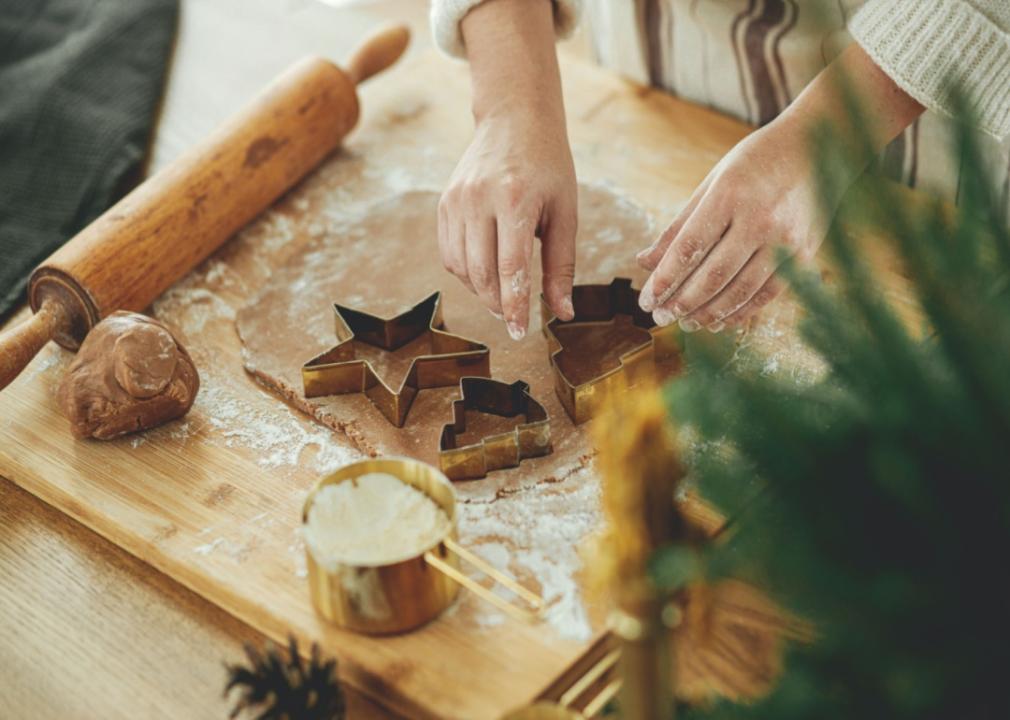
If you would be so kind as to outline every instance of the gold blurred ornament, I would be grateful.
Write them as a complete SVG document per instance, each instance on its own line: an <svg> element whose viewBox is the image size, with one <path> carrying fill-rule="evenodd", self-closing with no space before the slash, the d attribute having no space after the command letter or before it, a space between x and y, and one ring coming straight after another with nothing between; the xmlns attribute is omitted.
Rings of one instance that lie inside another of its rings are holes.
<svg viewBox="0 0 1010 720"><path fill-rule="evenodd" d="M726 519L694 491L682 488L686 474L661 389L654 384L612 397L594 425L600 471L603 476L603 507L608 522L587 556L591 586L598 596L614 606L610 626L621 641L621 662L624 685L620 698L622 720L650 720L673 717L673 699L702 704L720 698L736 701L754 701L770 692L781 673L785 641L809 642L813 637L813 627L783 610L758 588L738 580L690 580L670 595L656 588L647 569L650 559L661 546L698 550L723 538Z"/></svg>

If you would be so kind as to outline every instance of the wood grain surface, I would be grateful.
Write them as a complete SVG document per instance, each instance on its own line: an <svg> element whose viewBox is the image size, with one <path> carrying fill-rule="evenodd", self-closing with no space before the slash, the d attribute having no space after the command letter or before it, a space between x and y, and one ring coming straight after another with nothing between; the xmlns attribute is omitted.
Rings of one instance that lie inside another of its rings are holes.
<svg viewBox="0 0 1010 720"><path fill-rule="evenodd" d="M323 58L305 58L284 71L248 104L229 117L214 133L135 189L59 249L33 273L28 294L33 307L39 308L46 297L62 298L66 285L75 288L75 294L88 304L92 322L117 310L140 311L313 169L335 147L356 122L359 110L354 85L344 72ZM86 322L74 322L83 329L80 337L58 338L61 343L74 349L91 326ZM67 303L68 312L78 305Z"/></svg>
<svg viewBox="0 0 1010 720"><path fill-rule="evenodd" d="M222 689L221 661L240 658L243 641L262 642L262 635L38 499L0 477L0 665L0 717L49 719L77 717L128 718L224 718L227 714ZM343 61L356 42L384 21L409 22L413 30L412 52L427 46L426 3L415 0L385 0L365 6L336 9L308 0L281 3L240 0L182 0L180 33L153 148L151 171L164 165L207 134L293 60L310 51ZM349 717L380 720L395 717L349 689ZM0 416L9 409L0 393ZM23 310L7 327L27 318ZM104 593L90 591L93 584L110 590ZM163 646L177 650L166 658Z"/></svg>
<svg viewBox="0 0 1010 720"><path fill-rule="evenodd" d="M0 479L0 648L0 717L40 720L74 718L219 720L227 716L229 704L222 694L225 677L223 663L243 661L242 643L262 644L264 639L259 633L143 563L6 480ZM394 717L351 689L348 694L349 718L381 720Z"/></svg>
<svg viewBox="0 0 1010 720"><path fill-rule="evenodd" d="M271 637L283 638L290 629L305 641L317 639L340 660L345 679L410 717L492 718L530 701L585 650L586 645L516 621L479 629L467 613L451 614L412 634L379 640L338 631L319 619L310 606L304 578L299 576L300 548L297 531L300 503L319 472L308 455L287 468L271 469L255 437L245 444L226 434L209 373L216 375L224 392L237 392L251 434L256 435L255 417L283 416L290 411L245 377L232 322L227 313L205 319L201 314L222 304L237 311L294 245L277 241L286 214L301 212L299 201L315 188L312 179L218 254L176 292L160 300L155 312L176 326L206 381L182 432L179 423L156 430L139 443L130 438L110 443L79 442L70 438L51 392L67 357L51 347L3 393L7 423L1 427L0 472ZM577 161L584 181L613 183L638 200L668 213L670 198L684 199L723 152L747 131L740 124L657 93L646 93L586 64L565 63L566 89ZM431 172L425 182L441 185L469 137L468 78L463 65L432 55L396 69L364 89L361 127L319 173L347 175L334 213L354 201L389 193L390 167ZM221 264L211 298L202 283L215 263ZM200 343L189 342L189 324L199 329ZM301 418L293 419L301 433L314 431Z"/></svg>
<svg viewBox="0 0 1010 720"><path fill-rule="evenodd" d="M315 476L310 467L271 471L250 448L224 442L210 417L193 417L195 428L188 434L169 427L137 443L129 439L105 445L72 441L51 394L67 356L56 349L45 353L0 398L0 473L270 636L281 637L292 628L304 639L322 637L327 649L340 656L346 679L411 717L493 717L534 697L580 653L580 645L548 640L532 629L507 625L481 634L458 637L451 620L409 636L381 641L344 635L323 625L311 611L290 550L292 510ZM661 223L668 221L723 153L748 131L742 124L636 86L579 62L566 61L563 70L572 144L580 180L615 185L646 206ZM271 45L260 31L262 50L241 58L246 73L238 77L203 57L183 52L203 22L219 21L218 45L249 50L241 11L230 24L220 4L191 1L186 12L154 161L156 167L204 134L275 71L299 55L329 43L333 56L353 44L351 37L342 45L332 36L351 33L346 27L314 23L321 10L314 6L301 19L275 29ZM363 193L377 191L366 175L374 153L400 152L411 168L428 157L436 179L443 181L470 134L466 68L437 57L423 57L364 90L364 120L337 163L361 163ZM817 365L799 349L794 330L797 308L788 301L779 303L742 343L774 360L778 372L815 373ZM253 413L286 412L241 374L237 340L230 322L215 320L221 346L204 350L232 373ZM213 258L225 267L241 266L244 248L264 238L253 233L241 237ZM179 101L178 75L198 78L199 88L189 90L207 100L198 110ZM390 136L423 138L423 146L410 152L385 142ZM250 290L223 287L219 296L239 307ZM896 274L887 272L885 281L904 300ZM312 427L296 419L291 427L300 432ZM228 99L218 89L230 84ZM281 518L274 526L262 518ZM102 652L90 658L100 664Z"/></svg>

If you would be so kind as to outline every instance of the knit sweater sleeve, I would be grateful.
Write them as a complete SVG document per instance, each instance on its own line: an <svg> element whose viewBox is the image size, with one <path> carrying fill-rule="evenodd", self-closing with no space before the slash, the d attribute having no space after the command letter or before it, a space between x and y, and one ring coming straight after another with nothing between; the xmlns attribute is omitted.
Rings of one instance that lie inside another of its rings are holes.
<svg viewBox="0 0 1010 720"><path fill-rule="evenodd" d="M869 0L853 18L849 28L854 38L880 67L906 92L926 107L948 114L954 110L951 87L957 87L966 99L983 129L1001 139L1010 134L1010 0Z"/></svg>
<svg viewBox="0 0 1010 720"><path fill-rule="evenodd" d="M432 0L430 15L431 26L436 45L448 55L461 58L466 58L466 48L460 27L460 23L468 12L485 0ZM557 35L561 38L567 37L577 25L581 11L582 0L551 0L554 12L554 22Z"/></svg>

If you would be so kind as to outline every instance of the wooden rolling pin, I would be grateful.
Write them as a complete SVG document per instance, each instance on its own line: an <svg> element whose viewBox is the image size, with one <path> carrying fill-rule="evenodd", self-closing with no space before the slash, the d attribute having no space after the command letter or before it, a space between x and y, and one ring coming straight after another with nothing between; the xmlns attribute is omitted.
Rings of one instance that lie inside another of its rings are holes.
<svg viewBox="0 0 1010 720"><path fill-rule="evenodd" d="M322 58L308 58L292 66L250 104L201 143L144 182L69 241L34 271L29 281L29 301L35 314L21 325L0 336L0 390L10 383L50 339L69 349L76 349L93 326L116 309L140 311L299 181L336 147L359 119L356 85L390 66L401 56L409 41L409 29L399 25L374 34L358 48L344 70Z"/></svg>

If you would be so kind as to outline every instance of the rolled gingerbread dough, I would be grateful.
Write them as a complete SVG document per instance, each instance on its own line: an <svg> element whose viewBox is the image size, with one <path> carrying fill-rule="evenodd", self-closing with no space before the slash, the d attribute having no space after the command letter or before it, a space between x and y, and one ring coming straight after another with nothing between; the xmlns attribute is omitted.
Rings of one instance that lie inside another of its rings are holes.
<svg viewBox="0 0 1010 720"><path fill-rule="evenodd" d="M443 269L437 249L437 192L413 191L390 197L302 246L283 267L276 269L259 296L238 313L237 321L246 369L268 388L325 425L344 435L366 453L405 455L437 464L438 438L443 424L451 421L451 400L459 395L459 386L421 391L414 400L403 429L393 428L363 394L305 399L302 392L301 364L336 344L333 302L385 317L394 316L436 290L442 291L443 315L449 331L490 345L493 376L508 383L522 378L550 412L554 454L524 462L521 471L491 473L488 478L456 486L463 492L476 491L488 482L497 490L533 482L559 480L585 464L593 452L585 433L573 426L556 397L539 313L540 261L534 256L533 293L529 333L519 342L511 340L503 323L491 315L462 284ZM631 277L638 288L647 275L635 262L635 253L653 242L653 228L647 213L626 198L600 186L581 186L580 191L576 282L605 283L617 276ZM391 387L399 384L412 358L429 350L422 339L390 354L356 343L356 356L371 359ZM599 347L593 337L570 337L573 353L604 366L616 362L616 357L642 339L637 332L611 333L604 357L580 351L580 345Z"/></svg>
<svg viewBox="0 0 1010 720"><path fill-rule="evenodd" d="M192 405L199 387L198 373L189 355L162 323L141 314L119 311L103 320L90 331L69 368L59 390L60 403L71 424L74 436L107 440L129 433L148 429L184 415Z"/></svg>

